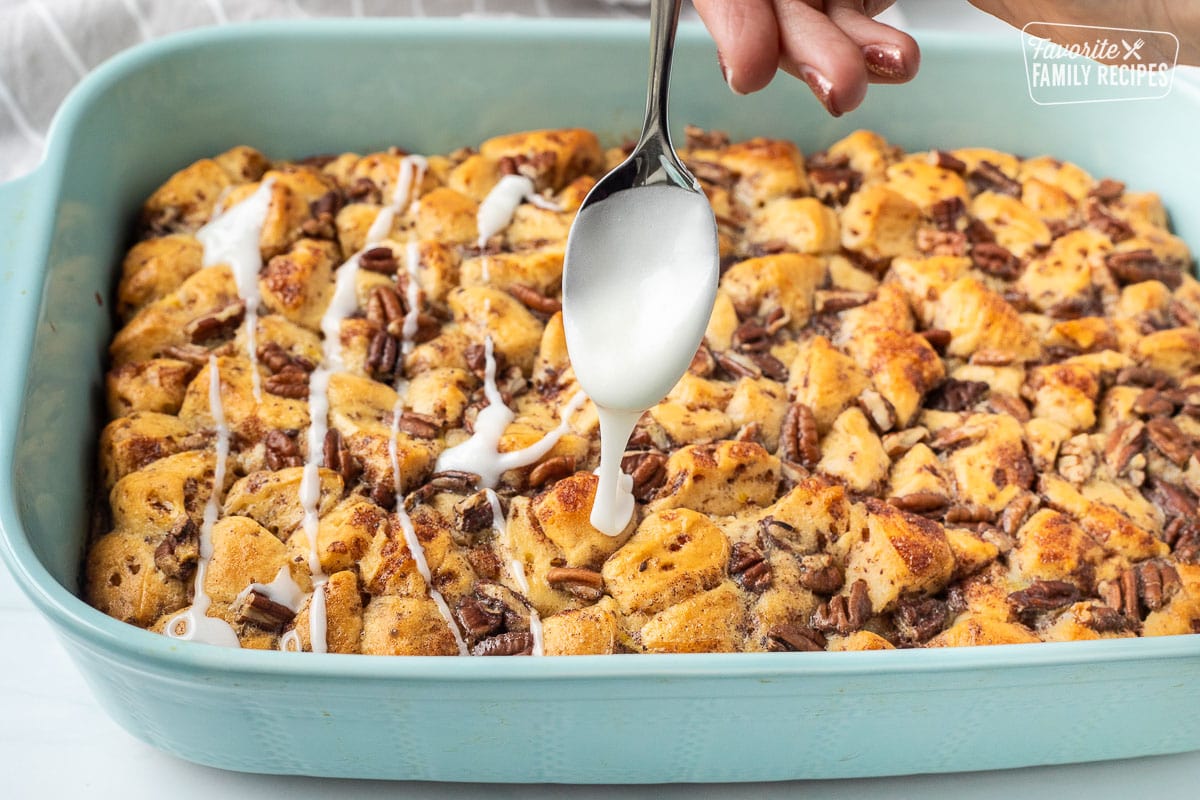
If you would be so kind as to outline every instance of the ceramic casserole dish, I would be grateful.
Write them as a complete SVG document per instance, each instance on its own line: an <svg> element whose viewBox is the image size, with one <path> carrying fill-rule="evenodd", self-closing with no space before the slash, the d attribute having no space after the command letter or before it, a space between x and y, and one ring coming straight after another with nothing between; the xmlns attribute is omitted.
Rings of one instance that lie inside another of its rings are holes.
<svg viewBox="0 0 1200 800"><path fill-rule="evenodd" d="M242 771L389 779L574 783L779 780L972 770L1125 757L1200 749L1200 636L909 651L481 659L342 656L230 650L168 639L107 618L77 597L103 384L115 271L140 201L175 169L241 142L280 158L396 144L416 152L441 152L503 132L554 126L589 126L611 144L637 130L642 109L647 31L634 23L402 21L259 24L195 32L142 46L97 69L66 102L55 123L44 162L33 174L0 187L0 550L18 583L46 616L106 710L136 737L191 761ZM908 87L876 87L864 108L837 121L826 117L797 81L781 80L755 97L734 97L720 81L712 44L700 27L684 27L678 40L672 113L674 122L794 140L809 153L858 128L871 128L908 149L978 145L1029 155L1046 152L1161 194L1179 236L1200 244L1200 157L1194 145L1200 93L1179 83L1165 99L1121 104L1035 105L1029 97L1017 34L997 40L923 34L922 76Z"/></svg>

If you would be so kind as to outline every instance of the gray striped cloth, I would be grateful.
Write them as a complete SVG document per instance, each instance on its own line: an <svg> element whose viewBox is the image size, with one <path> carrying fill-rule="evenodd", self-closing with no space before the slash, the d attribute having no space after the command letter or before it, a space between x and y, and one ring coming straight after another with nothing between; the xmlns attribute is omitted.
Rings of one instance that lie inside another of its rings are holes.
<svg viewBox="0 0 1200 800"><path fill-rule="evenodd" d="M41 158L45 136L54 113L71 88L94 67L120 51L144 41L188 28L270 18L385 16L437 16L474 17L499 16L555 17L645 17L648 0L0 0L0 183L32 170ZM687 5L684 18L694 17L694 11Z"/></svg>

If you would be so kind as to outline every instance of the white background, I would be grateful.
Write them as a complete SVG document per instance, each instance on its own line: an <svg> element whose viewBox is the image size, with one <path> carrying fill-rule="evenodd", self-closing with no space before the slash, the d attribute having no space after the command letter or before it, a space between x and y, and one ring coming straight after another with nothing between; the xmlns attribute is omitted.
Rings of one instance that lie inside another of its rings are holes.
<svg viewBox="0 0 1200 800"><path fill-rule="evenodd" d="M615 787L507 786L352 781L248 775L197 766L160 753L128 735L103 714L46 623L23 596L4 567L0 565L0 798L15 800L84 796L99 800L167 797L176 800L253 797L258 798L394 797L421 798L511 797L524 799L625 797L702 798L951 798L959 800L990 798L1058 798L1183 800L1200 796L1200 752L1135 760L994 772L861 780L706 786ZM905 19L911 26L1013 32L959 3L948 0L901 3ZM1121 731L1096 731L1096 736L1121 736ZM890 11L892 21L900 21L900 15Z"/></svg>

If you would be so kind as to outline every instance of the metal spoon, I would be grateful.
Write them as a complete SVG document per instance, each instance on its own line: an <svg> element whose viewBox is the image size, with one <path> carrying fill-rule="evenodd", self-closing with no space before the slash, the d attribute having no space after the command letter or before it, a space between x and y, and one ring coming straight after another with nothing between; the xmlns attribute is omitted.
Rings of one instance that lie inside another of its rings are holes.
<svg viewBox="0 0 1200 800"><path fill-rule="evenodd" d="M649 81L643 129L634 150L626 160L598 182L584 200L568 238L563 277L564 320L568 348L579 382L599 406L628 411L643 410L657 403L684 374L701 341L715 300L719 271L716 225L712 210L696 179L680 161L670 141L667 113L670 66L681 0L653 0L651 8L651 40Z"/></svg>

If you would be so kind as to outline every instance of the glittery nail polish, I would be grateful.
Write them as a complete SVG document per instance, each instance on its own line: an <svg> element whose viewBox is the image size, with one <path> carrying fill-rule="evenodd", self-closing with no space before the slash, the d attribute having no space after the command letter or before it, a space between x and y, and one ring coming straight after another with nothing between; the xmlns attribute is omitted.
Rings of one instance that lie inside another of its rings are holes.
<svg viewBox="0 0 1200 800"><path fill-rule="evenodd" d="M896 80L908 78L908 72L900 49L894 46L888 45L872 44L862 48L865 64L868 70L876 76Z"/></svg>
<svg viewBox="0 0 1200 800"><path fill-rule="evenodd" d="M808 65L803 65L800 70L800 75L817 98L825 107L830 114L836 117L840 117L842 112L838 109L834 95L832 83L822 74Z"/></svg>

